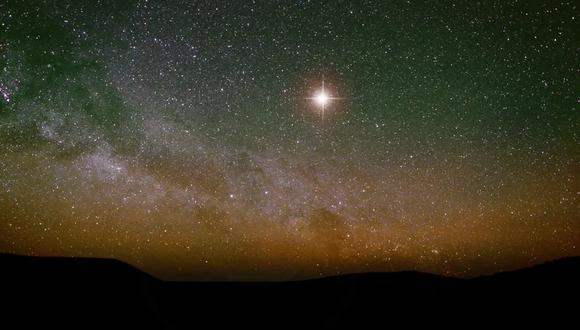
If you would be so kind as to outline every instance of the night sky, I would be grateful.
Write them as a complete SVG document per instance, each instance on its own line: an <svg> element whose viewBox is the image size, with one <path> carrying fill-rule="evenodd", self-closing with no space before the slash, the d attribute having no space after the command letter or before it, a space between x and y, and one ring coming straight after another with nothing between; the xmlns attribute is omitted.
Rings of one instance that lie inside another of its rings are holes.
<svg viewBox="0 0 580 330"><path fill-rule="evenodd" d="M358 272L413 269L455 276L472 276L534 264L559 257L580 254L580 9L575 1L201 1L0 1L0 252L36 255L107 257L123 260L165 279L255 280L283 280Z"/></svg>

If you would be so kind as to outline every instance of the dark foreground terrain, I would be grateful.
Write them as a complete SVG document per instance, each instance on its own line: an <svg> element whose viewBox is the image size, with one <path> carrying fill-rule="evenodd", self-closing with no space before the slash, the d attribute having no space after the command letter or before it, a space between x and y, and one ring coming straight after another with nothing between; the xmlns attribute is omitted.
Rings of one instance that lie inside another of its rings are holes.
<svg viewBox="0 0 580 330"><path fill-rule="evenodd" d="M225 326L247 329L264 328L272 329L349 328L397 328L400 324L470 328L484 326L509 327L548 325L552 328L573 327L580 312L580 257L562 259L527 269L466 280L413 272L359 274L304 281L280 283L163 282L120 261L99 259L26 257L0 254L0 329L40 328L167 329L197 328L204 329Z"/></svg>

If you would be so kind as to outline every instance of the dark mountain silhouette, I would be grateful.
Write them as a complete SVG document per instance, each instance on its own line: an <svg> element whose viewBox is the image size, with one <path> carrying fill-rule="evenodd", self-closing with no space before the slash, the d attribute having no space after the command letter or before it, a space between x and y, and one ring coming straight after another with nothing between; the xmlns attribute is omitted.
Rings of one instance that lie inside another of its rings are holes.
<svg viewBox="0 0 580 330"><path fill-rule="evenodd" d="M226 326L240 328L296 329L305 328L357 328L376 326L390 328L400 324L435 326L458 326L465 328L488 326L536 326L543 323L555 327L573 322L580 305L580 257L567 258L524 269L471 279L458 279L416 272L378 273L356 274L293 282L171 282L159 280L123 262L103 259L29 257L0 254L0 327L10 324L20 328L64 328L187 329Z"/></svg>

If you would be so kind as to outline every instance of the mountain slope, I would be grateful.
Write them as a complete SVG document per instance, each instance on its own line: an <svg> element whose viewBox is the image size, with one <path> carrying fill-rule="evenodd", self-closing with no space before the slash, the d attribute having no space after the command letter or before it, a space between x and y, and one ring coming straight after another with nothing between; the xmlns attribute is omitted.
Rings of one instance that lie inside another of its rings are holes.
<svg viewBox="0 0 580 330"><path fill-rule="evenodd" d="M61 328L119 328L176 329L201 327L204 323L219 326L249 326L253 328L357 328L379 324L384 327L400 323L411 325L508 325L537 325L539 321L557 325L573 318L580 295L580 257L567 258L525 269L466 280L415 272L353 274L312 280L280 283L274 282L167 282L159 280L125 263L104 259L26 257L9 255L0 255L0 289L3 299L1 324L11 322L23 327L54 326Z"/></svg>

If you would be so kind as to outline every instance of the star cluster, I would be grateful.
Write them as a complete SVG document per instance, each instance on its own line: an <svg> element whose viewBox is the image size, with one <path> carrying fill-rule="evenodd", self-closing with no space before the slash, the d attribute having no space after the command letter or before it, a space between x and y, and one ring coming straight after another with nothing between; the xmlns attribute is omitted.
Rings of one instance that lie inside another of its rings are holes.
<svg viewBox="0 0 580 330"><path fill-rule="evenodd" d="M11 1L0 3L0 251L25 254L118 257L166 279L289 279L354 272L415 269L464 277L527 265L548 259L580 253L579 158L580 27L578 6L572 1L435 1L339 1L328 3L309 1ZM326 103L318 98L323 80Z"/></svg>

